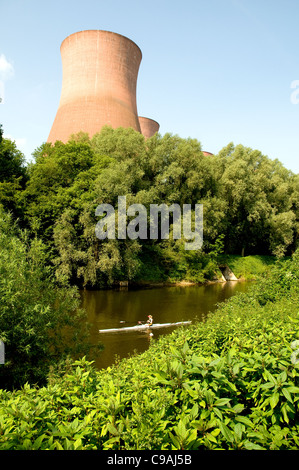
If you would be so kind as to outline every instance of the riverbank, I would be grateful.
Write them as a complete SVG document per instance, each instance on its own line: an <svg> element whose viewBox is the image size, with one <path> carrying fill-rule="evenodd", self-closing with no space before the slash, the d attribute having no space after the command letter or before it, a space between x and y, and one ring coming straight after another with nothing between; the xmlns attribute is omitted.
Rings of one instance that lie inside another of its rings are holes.
<svg viewBox="0 0 299 470"><path fill-rule="evenodd" d="M165 279L164 276L158 279L156 271L152 276L150 272L149 277L145 277L132 281L119 281L115 283L115 286L125 288L130 286L135 288L152 287L191 286L198 285L202 285L220 282L220 283L230 281L255 281L261 276L265 275L274 266L277 261L277 258L273 256L261 255L251 255L247 256L233 255L223 255L218 257L217 267L210 272L208 276L202 276L202 280L198 281L191 278L180 278L178 276ZM226 266L232 274L232 278L230 279L224 277L223 270ZM200 265L197 270L200 271ZM288 258L284 258L286 261Z"/></svg>
<svg viewBox="0 0 299 470"><path fill-rule="evenodd" d="M277 265L247 293L235 296L221 306L203 322L178 330L152 343L148 351L99 372L85 359L65 363L52 372L47 387L37 388L26 385L23 389L12 392L0 391L0 449L137 450L297 450L299 445L298 405L299 401L298 324L299 292L299 252L293 260Z"/></svg>

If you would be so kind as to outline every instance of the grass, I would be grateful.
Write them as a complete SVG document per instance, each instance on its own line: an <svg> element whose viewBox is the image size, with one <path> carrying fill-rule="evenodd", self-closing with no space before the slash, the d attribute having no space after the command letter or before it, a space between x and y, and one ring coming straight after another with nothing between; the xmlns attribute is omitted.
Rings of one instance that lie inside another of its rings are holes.
<svg viewBox="0 0 299 470"><path fill-rule="evenodd" d="M227 264L233 272L237 278L241 278L247 280L256 280L260 276L264 275L270 269L276 264L277 258L273 256L259 255L251 255L243 257L238 255L224 255L219 258L220 263Z"/></svg>

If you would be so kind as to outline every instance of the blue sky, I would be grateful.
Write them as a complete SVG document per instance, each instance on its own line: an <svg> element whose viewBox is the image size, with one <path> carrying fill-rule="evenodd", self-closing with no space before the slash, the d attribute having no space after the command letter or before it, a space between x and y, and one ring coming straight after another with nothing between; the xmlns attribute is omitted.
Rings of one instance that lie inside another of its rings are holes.
<svg viewBox="0 0 299 470"><path fill-rule="evenodd" d="M292 172L299 173L299 4L298 0L152 0L148 2L141 0L50 0L0 0L0 98L0 118L5 134L13 139L29 161L34 150L47 140L60 99L62 76L60 45L64 38L75 32L88 29L109 30L129 37L140 47L143 55L138 77L137 92L138 114L159 121L161 134L169 132L185 138L190 137L198 139L204 150L216 153L229 143L240 144L259 150L272 159L278 159Z"/></svg>

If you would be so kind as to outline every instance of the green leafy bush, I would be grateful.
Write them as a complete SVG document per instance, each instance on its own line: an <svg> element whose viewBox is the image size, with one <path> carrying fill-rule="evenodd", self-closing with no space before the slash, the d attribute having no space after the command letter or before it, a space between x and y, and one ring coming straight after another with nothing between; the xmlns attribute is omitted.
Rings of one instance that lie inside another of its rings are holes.
<svg viewBox="0 0 299 470"><path fill-rule="evenodd" d="M72 287L58 288L53 279L52 269L46 264L47 256L45 247L41 241L35 238L31 240L27 233L20 230L13 222L12 217L4 212L0 206L0 338L5 344L5 364L0 366L0 387L8 388L20 387L27 382L40 384L45 382L51 364L56 362L71 353L82 355L82 346L86 343L88 336L86 313L79 308L80 300L77 288ZM84 347L83 351L88 352Z"/></svg>
<svg viewBox="0 0 299 470"><path fill-rule="evenodd" d="M146 353L125 360L106 370L96 371L91 363L85 359L66 362L51 372L47 386L40 388L25 386L20 390L12 392L1 390L0 395L0 449L109 449L118 450L126 449L243 450L297 450L299 445L298 407L299 403L299 364L298 360L299 322L298 308L299 278L298 273L299 257L297 252L291 260L279 265L258 285L253 285L249 293L235 296L221 306L203 322L177 330L153 343Z"/></svg>

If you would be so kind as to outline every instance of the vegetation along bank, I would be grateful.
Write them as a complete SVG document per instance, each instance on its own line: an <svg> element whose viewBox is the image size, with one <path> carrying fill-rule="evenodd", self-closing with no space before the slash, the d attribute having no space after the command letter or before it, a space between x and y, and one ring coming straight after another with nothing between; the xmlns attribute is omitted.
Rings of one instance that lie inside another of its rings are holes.
<svg viewBox="0 0 299 470"><path fill-rule="evenodd" d="M258 151L239 145L230 144L214 156L203 154L199 141L171 135L156 135L146 141L142 135L130 129L105 128L91 139L83 134L73 136L68 143L44 144L35 151L33 163L28 164L13 142L4 138L0 125L0 338L5 344L5 364L0 364L0 449L298 449L298 365L297 361L298 329L298 254L296 250L298 234L299 177ZM221 306L203 322L177 331L153 343L148 351L105 370L97 371L92 365L92 354L100 354L101 345L90 352L88 337L90 333L85 313L80 307L79 288L92 289L107 288L117 283L188 282L203 283L219 277L221 264L228 264L237 277L259 279L247 294L237 296ZM204 204L204 243L201 250L185 251L183 240L164 239L150 240L98 240L95 235L95 207L107 202L117 208L118 195L126 196L127 204L140 203L148 209L150 204Z"/></svg>
<svg viewBox="0 0 299 470"><path fill-rule="evenodd" d="M68 362L50 373L46 387L27 386L12 392L0 390L0 449L196 449L200 450L209 449L297 449L299 444L298 406L299 402L299 315L299 252L292 259L279 263L258 283L254 283L248 293L235 296L221 306L203 322L178 330L153 343L145 353L125 360L106 370L96 371L86 359Z"/></svg>

